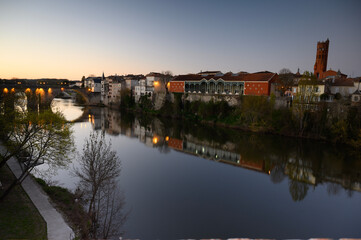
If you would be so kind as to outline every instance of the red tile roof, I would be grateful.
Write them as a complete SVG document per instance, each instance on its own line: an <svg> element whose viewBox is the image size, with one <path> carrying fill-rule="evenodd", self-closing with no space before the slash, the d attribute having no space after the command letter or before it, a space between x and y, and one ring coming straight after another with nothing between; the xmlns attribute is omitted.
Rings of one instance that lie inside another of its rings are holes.
<svg viewBox="0 0 361 240"><path fill-rule="evenodd" d="M352 79L337 78L329 84L332 86L345 86L354 87L354 80Z"/></svg>
<svg viewBox="0 0 361 240"><path fill-rule="evenodd" d="M279 76L275 73L269 72L256 72L258 73L253 73L251 74L247 73L243 73L238 75L226 74L222 76L202 76L197 74L193 74L181 75L175 77L172 81L200 81L203 79L209 80L212 79L217 80L221 79L225 81L271 81L269 80L275 81L276 77Z"/></svg>

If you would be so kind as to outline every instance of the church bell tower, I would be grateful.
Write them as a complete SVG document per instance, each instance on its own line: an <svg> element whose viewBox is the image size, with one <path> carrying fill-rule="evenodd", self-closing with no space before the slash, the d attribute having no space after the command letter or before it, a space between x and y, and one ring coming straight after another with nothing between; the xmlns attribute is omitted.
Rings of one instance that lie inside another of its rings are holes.
<svg viewBox="0 0 361 240"><path fill-rule="evenodd" d="M318 78L316 79L322 78L323 72L325 72L327 69L328 50L329 48L329 39L328 39L324 42L317 42L317 46L316 61L314 67L314 75Z"/></svg>

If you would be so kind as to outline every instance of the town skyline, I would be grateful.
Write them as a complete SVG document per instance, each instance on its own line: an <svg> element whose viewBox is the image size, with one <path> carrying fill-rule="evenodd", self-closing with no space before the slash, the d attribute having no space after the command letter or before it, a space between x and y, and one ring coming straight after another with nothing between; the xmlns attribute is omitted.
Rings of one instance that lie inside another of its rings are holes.
<svg viewBox="0 0 361 240"><path fill-rule="evenodd" d="M329 39L330 44L327 69L339 70L351 77L361 76L361 34L358 28L361 22L361 16L356 12L361 6L359 1L314 1L293 2L291 6L287 1L276 1L271 3L266 1L230 1L222 2L214 1L176 2L154 1L150 3L145 1L108 1L104 3L79 1L75 3L70 1L58 2L35 1L30 3L25 1L12 2L0 1L0 29L3 33L0 38L0 78L6 79L17 78L65 78L71 80L80 80L82 76L107 74L106 75L146 74L152 72L170 71L175 75L211 70L237 72L241 71L254 72L265 71L278 72L283 68L287 68L294 72L312 71L315 63L317 42Z"/></svg>

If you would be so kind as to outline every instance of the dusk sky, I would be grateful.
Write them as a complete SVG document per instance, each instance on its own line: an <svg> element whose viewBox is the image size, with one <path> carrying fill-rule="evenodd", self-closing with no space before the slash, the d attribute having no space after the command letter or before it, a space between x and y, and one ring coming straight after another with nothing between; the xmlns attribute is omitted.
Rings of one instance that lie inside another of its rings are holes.
<svg viewBox="0 0 361 240"><path fill-rule="evenodd" d="M330 40L328 63L328 69L340 70L351 77L361 76L361 1L356 0L330 1L209 1L205 0L157 1L144 0L114 1L6 1L0 0L0 78L43 78L48 77L78 80L91 74L99 75L126 74L146 74L152 71L159 72L169 70L176 74L196 73L202 70L215 70L236 72L241 71L253 72L266 70L276 72L283 68L288 68L295 73L299 67L302 74L304 70L312 71L315 62L317 41Z"/></svg>

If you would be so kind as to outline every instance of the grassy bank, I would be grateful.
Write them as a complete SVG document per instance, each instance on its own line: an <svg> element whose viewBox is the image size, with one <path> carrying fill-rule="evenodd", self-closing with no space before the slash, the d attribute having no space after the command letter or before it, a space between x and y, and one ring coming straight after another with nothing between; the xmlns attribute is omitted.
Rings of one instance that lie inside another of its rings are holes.
<svg viewBox="0 0 361 240"><path fill-rule="evenodd" d="M0 201L0 239L47 239L47 230L46 223L30 199L21 186L17 185L1 203ZM14 180L14 176L10 170L7 166L0 169L0 180L4 187L8 185Z"/></svg>

